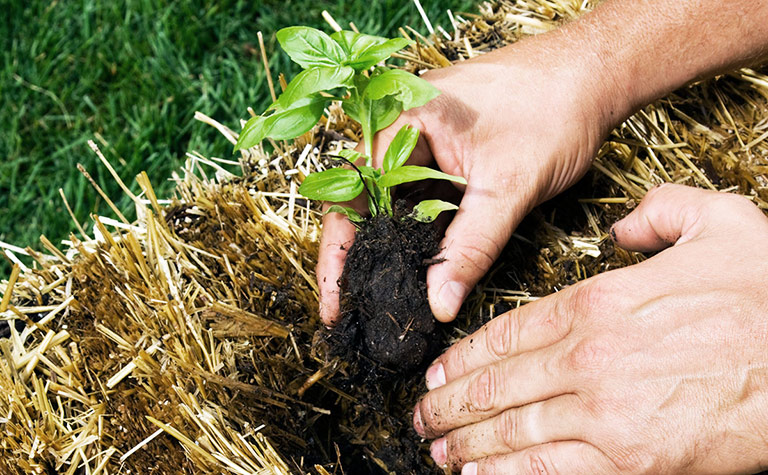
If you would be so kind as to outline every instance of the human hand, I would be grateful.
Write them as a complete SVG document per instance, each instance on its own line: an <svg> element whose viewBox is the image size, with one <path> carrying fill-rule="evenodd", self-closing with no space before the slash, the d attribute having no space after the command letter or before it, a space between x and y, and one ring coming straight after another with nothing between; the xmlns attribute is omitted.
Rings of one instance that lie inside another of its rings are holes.
<svg viewBox="0 0 768 475"><path fill-rule="evenodd" d="M529 473L753 473L768 467L768 291L768 218L743 197L666 184L651 191L636 210L612 227L616 243L627 250L654 251L672 246L640 264L602 274L498 317L445 352L427 371L427 385L431 390L414 408L414 427L423 437L439 438L432 443L432 458L466 474Z"/></svg>
<svg viewBox="0 0 768 475"><path fill-rule="evenodd" d="M522 218L532 207L564 190L584 173L602 140L619 116L612 117L608 99L613 96L607 76L597 77L589 61L596 61L592 56L574 53L581 47L578 41L564 41L562 46L554 47L559 32L553 32L545 42L536 37L452 67L428 72L423 77L442 91L442 95L423 107L405 112L393 125L377 134L373 147L374 166L380 167L384 150L402 125L411 124L421 131L420 142L408 163L419 165L436 165L444 172L466 178L468 182L460 206L441 243L443 262L430 267L427 277L428 294L432 312L441 322L454 319L467 293L488 270ZM325 214L317 271L323 321L329 326L336 322L339 310L339 290L337 282L342 272L347 250L354 238L355 228L340 213Z"/></svg>

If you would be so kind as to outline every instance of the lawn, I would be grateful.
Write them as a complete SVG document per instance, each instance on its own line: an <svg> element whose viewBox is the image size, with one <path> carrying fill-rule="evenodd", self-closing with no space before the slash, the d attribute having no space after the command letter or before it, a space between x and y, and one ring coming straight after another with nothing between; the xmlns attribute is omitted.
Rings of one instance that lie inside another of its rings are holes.
<svg viewBox="0 0 768 475"><path fill-rule="evenodd" d="M196 109L234 128L249 106L260 111L269 101L264 71L258 52L257 32L263 30L273 72L282 71L289 77L296 71L276 43L274 32L288 25L304 24L327 29L320 13L327 9L342 26L353 20L362 32L392 37L399 26L408 24L420 31L426 30L413 3L405 0L339 1L306 0L270 1L190 1L123 0L113 1L36 1L4 3L0 29L0 241L39 248L39 235L44 234L56 244L75 228L57 192L61 187L81 224L89 230L91 212L111 216L110 210L75 167L80 162L131 219L130 203L86 144L94 139L128 185L136 191L134 176L146 169L159 195L166 195L173 186L167 179L182 164L185 152L195 150L206 156L232 157L232 146L211 128L192 120ZM433 24L450 25L445 10L471 11L473 3L465 0L427 1L422 2ZM0 278L6 277L10 268L5 259L0 259Z"/></svg>

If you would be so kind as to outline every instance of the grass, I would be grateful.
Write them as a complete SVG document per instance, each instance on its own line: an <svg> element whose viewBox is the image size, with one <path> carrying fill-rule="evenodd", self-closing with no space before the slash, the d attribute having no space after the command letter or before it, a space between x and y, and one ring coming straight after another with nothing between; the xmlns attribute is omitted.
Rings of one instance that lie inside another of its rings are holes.
<svg viewBox="0 0 768 475"><path fill-rule="evenodd" d="M39 248L39 235L44 234L56 244L75 228L57 192L61 187L81 224L90 229L90 213L113 215L75 167L80 162L131 219L133 214L128 202L86 143L94 138L128 185L135 191L134 175L146 169L161 197L171 189L170 174L182 164L185 151L196 150L207 156L232 157L232 147L211 128L192 120L195 109L237 129L237 119L245 117L248 105L259 111L269 103L268 90L258 51L256 31L264 31L273 74L282 71L290 77L297 71L280 51L273 34L282 27L299 24L328 29L320 15L325 8L343 25L352 20L365 33L395 36L397 27L408 24L421 31L425 29L414 5L407 0L356 0L352 1L294 0L281 1L195 0L40 1L4 3L0 25L0 241ZM422 1L433 23L450 25L444 10L471 11L473 2L465 0L433 1ZM10 266L0 258L0 278L8 275Z"/></svg>

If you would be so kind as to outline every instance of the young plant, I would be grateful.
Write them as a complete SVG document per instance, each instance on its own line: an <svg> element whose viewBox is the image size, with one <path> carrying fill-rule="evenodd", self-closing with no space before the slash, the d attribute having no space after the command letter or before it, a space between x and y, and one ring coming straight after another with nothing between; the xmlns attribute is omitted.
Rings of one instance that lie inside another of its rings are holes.
<svg viewBox="0 0 768 475"><path fill-rule="evenodd" d="M367 196L368 208L372 216L382 213L392 216L391 188L400 184L428 179L442 179L467 184L463 178L454 176L426 167L404 165L418 142L419 130L404 125L399 131L389 146L383 158L382 169L377 169L369 165L354 166L361 157L360 153L350 150L342 150L341 155L353 168L334 168L307 176L299 189L300 193L311 199L335 202L349 201L357 197L364 190ZM457 209L456 205L439 200L425 200L415 206L411 215L413 219L424 222L432 222L440 212ZM361 222L364 218L354 209L337 205L329 207L328 212L344 213L352 222Z"/></svg>
<svg viewBox="0 0 768 475"><path fill-rule="evenodd" d="M368 198L368 207L372 217L382 212L392 216L391 188L399 184L426 179L444 179L465 183L462 178L451 176L430 168L405 165L418 139L418 130L405 126L399 131L385 155L382 169L372 168L372 140L376 132L392 124L402 111L422 106L441 93L429 83L405 71L379 65L394 53L412 43L408 40L383 38L350 31L339 31L331 35L309 27L288 27L277 32L277 39L293 61L305 68L289 84L277 100L261 115L250 119L245 125L235 146L236 150L255 146L267 137L279 140L292 139L310 130L320 119L326 106L332 101L340 101L346 113L361 124L365 146L365 156L346 149L340 154L353 168L336 168L309 175L299 189L302 194L311 199L335 202L350 201L365 190ZM455 205L437 200L426 200L414 207L413 218L422 221L432 221L442 210L457 209ZM328 212L344 212L353 222L364 219L354 209L334 205ZM355 165L364 158L364 165Z"/></svg>

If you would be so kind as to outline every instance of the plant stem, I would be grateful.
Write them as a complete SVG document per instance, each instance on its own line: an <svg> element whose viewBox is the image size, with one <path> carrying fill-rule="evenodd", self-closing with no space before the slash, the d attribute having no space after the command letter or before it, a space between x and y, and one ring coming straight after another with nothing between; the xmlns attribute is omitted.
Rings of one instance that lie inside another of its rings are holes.
<svg viewBox="0 0 768 475"><path fill-rule="evenodd" d="M363 119L361 124L362 128L363 137L365 145L366 163L367 166L372 166L372 159L373 147L372 143L373 139L372 126L372 101L368 100L363 102L363 106L366 110L360 119Z"/></svg>
<svg viewBox="0 0 768 475"><path fill-rule="evenodd" d="M365 151L366 157L366 163L368 166L372 166L372 138L370 132L370 127L367 128L369 129L368 133L364 132Z"/></svg>

